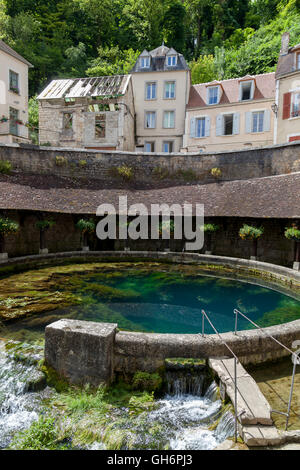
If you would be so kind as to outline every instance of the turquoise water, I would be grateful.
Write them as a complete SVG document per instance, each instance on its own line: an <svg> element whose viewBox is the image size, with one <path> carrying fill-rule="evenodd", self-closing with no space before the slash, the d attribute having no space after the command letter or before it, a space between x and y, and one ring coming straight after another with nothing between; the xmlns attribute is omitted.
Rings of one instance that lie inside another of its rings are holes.
<svg viewBox="0 0 300 470"><path fill-rule="evenodd" d="M23 330L30 333L43 333L46 325L60 318L70 318L100 322L116 322L120 329L135 331L166 333L200 333L202 326L201 308L205 310L219 332L233 331L235 319L233 309L237 308L263 327L294 320L300 317L300 302L275 290L244 282L223 278L199 275L190 275L167 268L150 272L145 269L128 268L121 270L119 266L117 270L105 270L67 278L64 284L63 277L60 281L60 290L80 294L82 303L30 317L7 326L10 332ZM240 330L250 328L249 323L240 316L238 326ZM209 334L214 332L206 321L205 332Z"/></svg>

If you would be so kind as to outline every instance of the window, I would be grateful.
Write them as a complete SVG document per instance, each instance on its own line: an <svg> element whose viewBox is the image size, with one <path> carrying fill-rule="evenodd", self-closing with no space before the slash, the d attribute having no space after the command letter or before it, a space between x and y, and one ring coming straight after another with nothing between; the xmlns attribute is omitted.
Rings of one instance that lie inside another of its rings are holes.
<svg viewBox="0 0 300 470"><path fill-rule="evenodd" d="M264 130L264 111L259 111L257 112L253 112L252 115L252 132L263 132Z"/></svg>
<svg viewBox="0 0 300 470"><path fill-rule="evenodd" d="M205 117L201 118L197 118L196 121L196 137L205 137L206 134L205 129Z"/></svg>
<svg viewBox="0 0 300 470"><path fill-rule="evenodd" d="M63 116L63 130L71 130L73 126L73 114L71 113L64 113Z"/></svg>
<svg viewBox="0 0 300 470"><path fill-rule="evenodd" d="M9 90L15 93L18 93L19 95L19 74L14 72L10 70L9 73Z"/></svg>
<svg viewBox="0 0 300 470"><path fill-rule="evenodd" d="M149 111L145 113L145 128L155 128L156 126L156 112L154 111Z"/></svg>
<svg viewBox="0 0 300 470"><path fill-rule="evenodd" d="M172 153L173 151L173 141L164 141L163 144L163 152L168 153Z"/></svg>
<svg viewBox="0 0 300 470"><path fill-rule="evenodd" d="M218 97L219 87L209 87L208 90L208 104L211 105L218 104Z"/></svg>
<svg viewBox="0 0 300 470"><path fill-rule="evenodd" d="M233 133L233 119L234 115L232 114L228 115L224 115L224 124L223 135L232 135Z"/></svg>
<svg viewBox="0 0 300 470"><path fill-rule="evenodd" d="M9 116L10 122L9 120L10 128L10 134L17 135L18 135L18 124L19 112L17 109L10 107L9 110Z"/></svg>
<svg viewBox="0 0 300 470"><path fill-rule="evenodd" d="M155 152L155 142L145 142L144 149L145 152Z"/></svg>
<svg viewBox="0 0 300 470"><path fill-rule="evenodd" d="M291 117L299 117L300 115L300 92L297 92L292 94L291 107Z"/></svg>
<svg viewBox="0 0 300 470"><path fill-rule="evenodd" d="M105 138L106 132L106 115L104 114L99 114L95 116L95 137L96 139L101 138Z"/></svg>
<svg viewBox="0 0 300 470"><path fill-rule="evenodd" d="M149 68L150 66L150 57L142 57L140 60L141 69L142 68Z"/></svg>
<svg viewBox="0 0 300 470"><path fill-rule="evenodd" d="M164 98L167 99L174 99L175 97L175 82L173 81L169 81L171 82L165 82Z"/></svg>
<svg viewBox="0 0 300 470"><path fill-rule="evenodd" d="M175 126L175 112L173 111L164 111L163 123L163 127L166 128L174 128Z"/></svg>
<svg viewBox="0 0 300 470"><path fill-rule="evenodd" d="M249 100L253 98L253 81L251 80L251 81L240 82L240 100L243 101Z"/></svg>
<svg viewBox="0 0 300 470"><path fill-rule="evenodd" d="M300 69L300 53L298 53L296 57L296 67L299 71Z"/></svg>
<svg viewBox="0 0 300 470"><path fill-rule="evenodd" d="M175 55L173 56L167 56L167 66L171 67L176 66L177 62L177 56Z"/></svg>
<svg viewBox="0 0 300 470"><path fill-rule="evenodd" d="M147 83L146 84L146 95L145 99L148 100L152 100L157 98L157 92L156 94L157 87L156 82L149 82Z"/></svg>

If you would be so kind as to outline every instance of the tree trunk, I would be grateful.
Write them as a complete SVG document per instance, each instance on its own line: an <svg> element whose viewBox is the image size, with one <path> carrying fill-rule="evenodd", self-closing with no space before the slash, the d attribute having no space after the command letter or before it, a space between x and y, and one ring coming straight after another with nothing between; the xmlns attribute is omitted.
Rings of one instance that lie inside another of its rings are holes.
<svg viewBox="0 0 300 470"><path fill-rule="evenodd" d="M257 257L257 248L258 240L256 239L253 240L252 251L252 256Z"/></svg>
<svg viewBox="0 0 300 470"><path fill-rule="evenodd" d="M88 246L88 234L87 232L83 232L83 246Z"/></svg>
<svg viewBox="0 0 300 470"><path fill-rule="evenodd" d="M5 239L4 235L0 233L0 253L4 253L5 251Z"/></svg>
<svg viewBox="0 0 300 470"><path fill-rule="evenodd" d="M298 241L296 241L295 254L295 260L296 262L300 262L300 242Z"/></svg>
<svg viewBox="0 0 300 470"><path fill-rule="evenodd" d="M41 250L45 249L45 232L44 230L40 230L40 248Z"/></svg>
<svg viewBox="0 0 300 470"><path fill-rule="evenodd" d="M206 251L210 251L211 253L212 249L212 235L211 233L207 233L206 238L207 236Z"/></svg>

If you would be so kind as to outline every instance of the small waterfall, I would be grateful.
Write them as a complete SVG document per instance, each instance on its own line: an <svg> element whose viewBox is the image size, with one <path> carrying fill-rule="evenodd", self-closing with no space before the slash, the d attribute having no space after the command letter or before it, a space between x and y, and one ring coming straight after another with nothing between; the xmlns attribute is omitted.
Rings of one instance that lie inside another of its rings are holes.
<svg viewBox="0 0 300 470"><path fill-rule="evenodd" d="M222 442L228 438L228 437L232 437L234 434L235 426L235 422L233 414L229 411L228 411L223 414L223 415L215 431L216 439L217 437L218 442Z"/></svg>
<svg viewBox="0 0 300 470"><path fill-rule="evenodd" d="M179 397L185 395L202 396L205 380L205 375L201 374L193 374L187 371L166 371L167 390L167 394Z"/></svg>
<svg viewBox="0 0 300 470"><path fill-rule="evenodd" d="M208 388L205 393L205 398L213 402L217 400L218 398L218 387L216 383L216 382L213 381Z"/></svg>

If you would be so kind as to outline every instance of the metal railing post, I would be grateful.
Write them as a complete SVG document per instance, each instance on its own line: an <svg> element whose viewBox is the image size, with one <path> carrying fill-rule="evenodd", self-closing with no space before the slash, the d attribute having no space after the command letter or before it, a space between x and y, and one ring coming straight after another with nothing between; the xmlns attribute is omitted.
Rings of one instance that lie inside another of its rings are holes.
<svg viewBox="0 0 300 470"><path fill-rule="evenodd" d="M202 337L206 336L205 335L204 331L204 327L205 319L204 313L202 310Z"/></svg>
<svg viewBox="0 0 300 470"><path fill-rule="evenodd" d="M237 406L237 395L238 397L237 390L237 359L238 358L234 357L234 377L235 395L235 406L234 404L235 412L235 434L234 439L235 437L235 443L237 442L238 434L238 425Z"/></svg>
<svg viewBox="0 0 300 470"><path fill-rule="evenodd" d="M235 330L234 334L236 335L237 334L238 322L238 312L235 308L234 312L235 314Z"/></svg>
<svg viewBox="0 0 300 470"><path fill-rule="evenodd" d="M288 407L287 413L286 424L285 430L287 430L290 416L290 413L292 401L293 393L295 378L295 374L296 370L297 362L299 359L298 355L297 358L298 359L294 359L293 364L293 370L291 386L290 391Z"/></svg>

